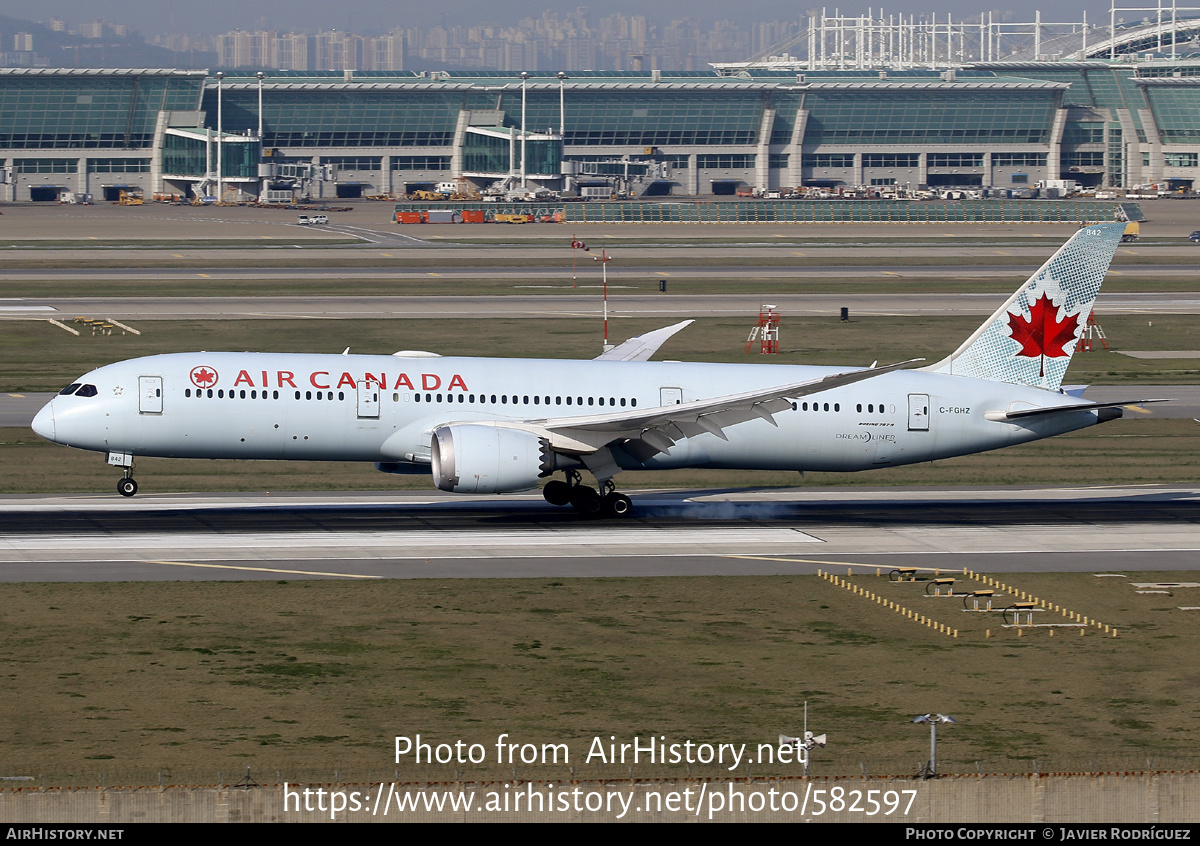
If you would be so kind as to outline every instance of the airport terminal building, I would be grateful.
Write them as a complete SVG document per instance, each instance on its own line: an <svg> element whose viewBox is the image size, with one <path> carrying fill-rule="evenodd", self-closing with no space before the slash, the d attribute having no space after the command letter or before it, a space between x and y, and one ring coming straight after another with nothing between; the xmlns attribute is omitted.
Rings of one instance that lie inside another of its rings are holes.
<svg viewBox="0 0 1200 846"><path fill-rule="evenodd" d="M898 186L1027 188L1044 179L1073 179L1086 186L1170 185L1173 189L1193 188L1200 173L1200 60L1113 60L971 63L951 70L782 70L751 67L733 72L574 72L568 78L548 72L517 76L510 73L276 72L266 75L174 70L0 69L0 198L11 201L57 201L64 190L115 201L121 191L277 201L406 193L450 180L477 190L523 175L529 186L605 197L619 184L632 195L705 195L799 187Z"/></svg>

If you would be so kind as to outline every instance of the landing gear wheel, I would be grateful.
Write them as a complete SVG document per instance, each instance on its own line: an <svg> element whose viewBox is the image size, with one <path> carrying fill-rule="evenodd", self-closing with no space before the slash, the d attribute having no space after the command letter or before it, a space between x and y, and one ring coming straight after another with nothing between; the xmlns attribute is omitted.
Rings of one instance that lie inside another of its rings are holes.
<svg viewBox="0 0 1200 846"><path fill-rule="evenodd" d="M629 516L632 511L632 502L630 498L623 494L612 491L607 494L603 499L604 511L608 515L620 518Z"/></svg>
<svg viewBox="0 0 1200 846"><path fill-rule="evenodd" d="M598 492L590 487L579 485L571 488L570 501L572 506L582 515L589 517L595 517L600 515L604 507L604 503Z"/></svg>
<svg viewBox="0 0 1200 846"><path fill-rule="evenodd" d="M131 478L123 478L117 482L117 490L119 494L125 497L133 497L137 492L138 486L135 480Z"/></svg>
<svg viewBox="0 0 1200 846"><path fill-rule="evenodd" d="M543 492L544 499L549 503L556 506L565 506L571 503L571 489L567 482L556 480L548 481L544 487Z"/></svg>

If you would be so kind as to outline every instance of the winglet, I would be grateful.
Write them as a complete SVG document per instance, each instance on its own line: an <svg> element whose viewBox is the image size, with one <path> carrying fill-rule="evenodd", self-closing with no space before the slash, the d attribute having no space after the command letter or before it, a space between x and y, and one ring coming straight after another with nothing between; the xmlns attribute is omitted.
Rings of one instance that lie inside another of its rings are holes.
<svg viewBox="0 0 1200 846"><path fill-rule="evenodd" d="M694 322L690 319L685 321L636 336L629 339L598 356L593 360L620 361L646 361L672 336Z"/></svg>

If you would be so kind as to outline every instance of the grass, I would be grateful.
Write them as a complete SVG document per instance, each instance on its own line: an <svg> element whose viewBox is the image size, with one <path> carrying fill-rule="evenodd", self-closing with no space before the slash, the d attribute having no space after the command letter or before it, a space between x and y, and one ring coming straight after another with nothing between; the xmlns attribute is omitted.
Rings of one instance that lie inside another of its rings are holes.
<svg viewBox="0 0 1200 846"><path fill-rule="evenodd" d="M816 773L911 772L927 755L928 731L907 724L913 715L935 709L958 719L938 746L943 771L1029 771L1116 766L1139 767L1200 744L1190 646L1200 634L1200 617L1174 608L1194 601L1185 587L1172 596L1138 596L1127 579L1098 579L1089 574L1006 574L1003 581L1117 627L1120 637L1040 629L1019 640L995 615L963 613L960 599L923 600L923 585L890 583L867 570L856 572L854 583L961 630L958 640L942 635L814 576L333 582L199 582L0 585L5 624L0 705L8 716L0 727L6 774L43 776L47 784L140 783L213 783L219 771L236 780L248 766L259 780L395 778L513 777L513 767L494 765L495 738L506 731L514 743L567 743L579 777L629 777L629 768L581 763L593 739L663 736L669 741L770 743L781 732L799 734L806 701L811 726L831 740L816 756ZM416 766L410 757L393 765L393 737L418 734L429 743L481 743L489 753L484 765ZM566 778L566 767L517 766L521 777ZM642 765L634 775L685 775L685 768ZM1179 580L1179 574L1142 574L1137 581ZM791 768L758 766L755 773L796 774ZM713 766L694 774L719 775Z"/></svg>

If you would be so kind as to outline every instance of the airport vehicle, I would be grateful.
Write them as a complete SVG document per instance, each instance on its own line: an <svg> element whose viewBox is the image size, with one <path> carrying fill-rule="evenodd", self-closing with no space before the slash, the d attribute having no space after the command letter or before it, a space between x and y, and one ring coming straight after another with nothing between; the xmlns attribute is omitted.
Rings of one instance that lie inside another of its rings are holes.
<svg viewBox="0 0 1200 846"><path fill-rule="evenodd" d="M1200 230L1197 230L1189 235L1189 240L1193 243L1200 243Z"/></svg>
<svg viewBox="0 0 1200 846"><path fill-rule="evenodd" d="M138 358L95 369L67 387L38 413L32 427L43 439L105 454L109 464L125 469L117 491L131 497L138 489L132 473L136 456L369 461L388 473L429 474L441 490L465 493L498 493L534 489L543 479L563 473L543 487L546 500L590 514L626 515L633 504L612 482L623 471L685 467L855 471L969 454L1048 437L1118 418L1127 402L1091 403L1060 392L1061 382L1125 226L1109 223L1084 226L954 352L938 363L912 370L913 362L863 368L667 362L647 360L687 321L630 339L591 361L447 357L405 350L390 356L193 352ZM583 483L584 471L596 477L596 489Z"/></svg>
<svg viewBox="0 0 1200 846"><path fill-rule="evenodd" d="M1136 221L1129 221L1126 225L1121 241L1127 243L1137 241L1140 236L1140 222Z"/></svg>
<svg viewBox="0 0 1200 846"><path fill-rule="evenodd" d="M307 215L302 215L298 216L297 223L299 225L324 225L329 223L329 218L323 214L309 216Z"/></svg>

